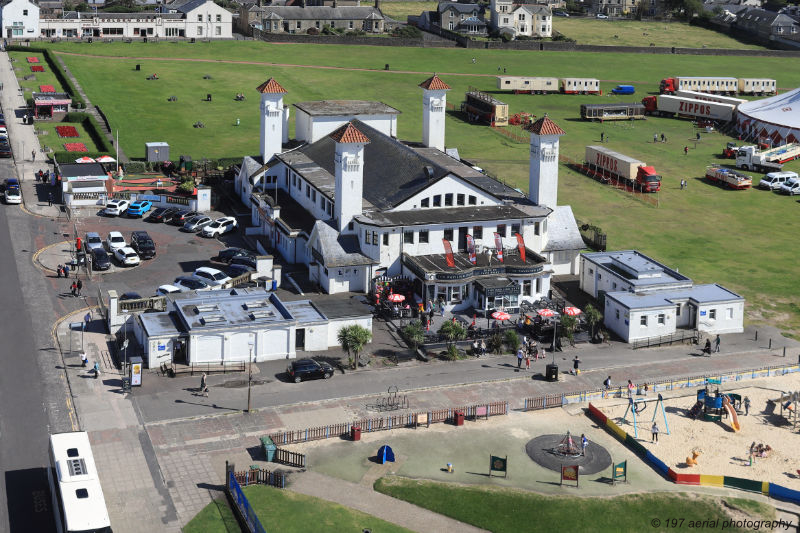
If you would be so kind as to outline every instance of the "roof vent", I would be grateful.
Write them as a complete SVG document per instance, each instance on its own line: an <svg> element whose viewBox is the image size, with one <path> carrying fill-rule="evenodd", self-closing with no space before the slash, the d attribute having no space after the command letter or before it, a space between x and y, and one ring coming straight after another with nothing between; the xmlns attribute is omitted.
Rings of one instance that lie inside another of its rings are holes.
<svg viewBox="0 0 800 533"><path fill-rule="evenodd" d="M424 170L425 174L428 180L433 179L434 175L434 170L432 166L428 165L427 164L424 168Z"/></svg>

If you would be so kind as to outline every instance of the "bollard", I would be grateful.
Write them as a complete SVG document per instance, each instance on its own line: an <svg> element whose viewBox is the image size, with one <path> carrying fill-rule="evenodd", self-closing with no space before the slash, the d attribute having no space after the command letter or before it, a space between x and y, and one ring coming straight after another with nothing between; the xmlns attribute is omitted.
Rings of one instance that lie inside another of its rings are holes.
<svg viewBox="0 0 800 533"><path fill-rule="evenodd" d="M785 359L786 355L786 348L784 345L783 350L783 356Z"/></svg>
<svg viewBox="0 0 800 533"><path fill-rule="evenodd" d="M768 350L769 349L771 349L772 341L771 337L769 340Z"/></svg>
<svg viewBox="0 0 800 533"><path fill-rule="evenodd" d="M755 341L759 340L758 339L758 330L756 330L755 333Z"/></svg>

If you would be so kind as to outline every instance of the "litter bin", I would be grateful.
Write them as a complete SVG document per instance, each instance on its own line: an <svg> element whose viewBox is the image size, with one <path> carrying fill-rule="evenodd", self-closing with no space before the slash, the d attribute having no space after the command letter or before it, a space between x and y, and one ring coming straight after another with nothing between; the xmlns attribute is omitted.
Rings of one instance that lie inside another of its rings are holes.
<svg viewBox="0 0 800 533"><path fill-rule="evenodd" d="M546 364L546 381L558 381L558 366L554 364Z"/></svg>
<svg viewBox="0 0 800 533"><path fill-rule="evenodd" d="M463 426L464 424L464 415L463 411L455 411L455 425L458 426Z"/></svg>
<svg viewBox="0 0 800 533"><path fill-rule="evenodd" d="M140 71L141 70L141 66L140 64L136 64L135 69L136 71Z"/></svg>
<svg viewBox="0 0 800 533"><path fill-rule="evenodd" d="M271 439L270 437L266 436L260 439L263 448L265 453L266 459L269 462L273 462L277 447Z"/></svg>
<svg viewBox="0 0 800 533"><path fill-rule="evenodd" d="M352 426L350 435L352 441L360 441L361 437L361 430L360 426Z"/></svg>

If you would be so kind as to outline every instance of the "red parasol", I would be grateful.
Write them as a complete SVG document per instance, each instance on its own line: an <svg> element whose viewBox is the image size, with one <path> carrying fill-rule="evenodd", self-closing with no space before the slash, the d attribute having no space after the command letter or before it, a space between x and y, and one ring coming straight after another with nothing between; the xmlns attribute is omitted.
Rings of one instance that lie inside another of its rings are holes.
<svg viewBox="0 0 800 533"><path fill-rule="evenodd" d="M505 321L510 319L510 315L508 313L501 311L495 311L495 312L491 314L491 317L497 320Z"/></svg>
<svg viewBox="0 0 800 533"><path fill-rule="evenodd" d="M579 308L575 307L568 307L564 308L564 313L567 315L572 316L576 316L581 314L582 312Z"/></svg>
<svg viewBox="0 0 800 533"><path fill-rule="evenodd" d="M394 303L399 303L404 301L405 300L405 296L401 294L391 294L388 296L388 300Z"/></svg>
<svg viewBox="0 0 800 533"><path fill-rule="evenodd" d="M539 316L544 317L546 318L555 316L556 313L553 310L545 308L545 309L538 310L537 313Z"/></svg>

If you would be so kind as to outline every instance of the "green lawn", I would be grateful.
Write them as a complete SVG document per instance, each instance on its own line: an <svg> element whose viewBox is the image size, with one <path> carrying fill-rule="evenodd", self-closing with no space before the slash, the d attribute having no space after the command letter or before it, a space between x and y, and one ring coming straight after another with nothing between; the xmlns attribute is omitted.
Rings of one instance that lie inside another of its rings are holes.
<svg viewBox="0 0 800 533"><path fill-rule="evenodd" d="M436 11L438 6L438 2L432 1L414 1L410 2L402 1L383 1L380 5L380 9L384 15L398 21L405 22L409 15L418 16L424 11Z"/></svg>
<svg viewBox="0 0 800 533"><path fill-rule="evenodd" d="M312 531L323 531L327 533L345 533L360 532L366 529L383 533L407 533L409 530L366 514L322 499L261 485L251 485L243 490L266 531L273 531L283 533L306 533ZM231 510L224 500L219 500L208 505L183 528L184 533L231 533L239 530Z"/></svg>
<svg viewBox="0 0 800 533"><path fill-rule="evenodd" d="M63 89L41 53L35 54L23 52L9 52L8 55L14 60L13 65L14 70L20 85L24 89L26 98L30 97L32 91L39 92L39 85L52 85L57 92L63 92ZM34 65L44 66L45 72L32 72L30 67ZM26 59L28 57L37 57L40 63L29 64ZM28 80L24 79L25 76L34 76L36 79Z"/></svg>
<svg viewBox="0 0 800 533"><path fill-rule="evenodd" d="M764 47L742 42L722 33L697 26L676 22L657 22L602 20L591 18L569 17L554 17L553 29L575 40L581 44L595 45L646 46L671 47L738 49L764 49Z"/></svg>
<svg viewBox="0 0 800 533"><path fill-rule="evenodd" d="M732 527L722 528L727 517L720 498L695 495L652 493L606 498L580 498L580 489L565 489L569 496L555 497L508 489L480 488L390 477L379 479L375 485L376 490L450 517L496 533L571 531L614 532L673 531L720 531L743 532L748 530ZM775 510L764 504L749 501L745 504L726 498L726 503L747 514L750 520L771 519ZM705 528L690 522L692 520L706 520ZM671 518L683 519L682 523L668 523ZM716 520L716 528L710 522Z"/></svg>
<svg viewBox="0 0 800 533"><path fill-rule="evenodd" d="M559 203L572 205L577 218L600 226L609 233L609 249L636 248L678 269L699 283L720 283L748 298L747 323L772 324L796 336L800 330L800 308L790 295L796 294L792 273L797 268L791 251L796 245L794 235L786 229L798 213L795 199L757 190L731 192L711 186L701 179L707 164L723 162L716 157L729 139L715 132L694 143L694 130L688 121L653 117L645 121L599 124L579 120L580 103L636 100L657 90L659 80L668 75L726 75L776 77L782 89L800 86L800 59L580 53L541 53L526 51L398 48L390 47L275 44L247 41L210 43L52 44L58 51L103 56L61 55L93 101L104 110L129 157L143 158L145 141L167 141L173 154L190 154L195 160L258 153L258 85L272 75L286 88L285 103L322 99L376 99L400 109L398 137L415 141L421 138L421 90L416 86L435 70L453 87L447 100L457 106L469 86L495 92L498 65L513 75L596 76L605 94L619 82L635 84L636 96L520 95L497 93L497 97L509 104L511 114L524 111L540 116L546 112L567 132L561 143L561 154L581 161L586 144L598 143L602 131L610 137L607 146L655 166L665 179L658 209L561 167ZM465 123L457 113L451 113L447 119L447 147L458 147L460 154L517 188L528 189L528 144L512 142L486 126ZM652 144L652 134L665 132L669 142ZM677 185L682 177L690 180L689 190L681 191ZM246 102L235 102L233 96L242 91L249 97ZM800 171L800 162L792 162L786 168ZM202 129L191 128L198 119L207 125ZM144 79L155 71L161 79L154 81ZM213 94L212 102L201 101L208 92ZM177 95L178 102L166 102L169 95ZM683 156L683 146L690 146L689 156Z"/></svg>
<svg viewBox="0 0 800 533"><path fill-rule="evenodd" d="M83 143L87 148L88 152L93 153L99 151L81 123L64 123L60 122L52 123L44 121L40 121L35 123L37 132L43 132L38 134L40 143L43 147L48 147L55 151L65 151L64 143ZM55 128L58 126L74 126L78 132L79 137L64 138L59 137ZM75 152L76 158L81 156L80 152Z"/></svg>

